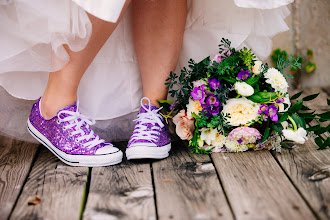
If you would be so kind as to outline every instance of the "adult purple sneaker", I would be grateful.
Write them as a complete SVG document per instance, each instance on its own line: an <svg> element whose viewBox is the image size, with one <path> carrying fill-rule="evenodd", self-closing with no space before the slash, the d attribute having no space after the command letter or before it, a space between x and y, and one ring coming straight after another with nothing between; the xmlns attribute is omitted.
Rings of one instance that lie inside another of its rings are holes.
<svg viewBox="0 0 330 220"><path fill-rule="evenodd" d="M171 148L171 140L169 131L168 127L163 118L159 113L161 109L156 106L151 104L148 98L145 97L141 99L141 105L139 113L136 120L136 124L133 132L128 144L126 151L126 156L128 160L133 159L142 159L146 158L151 159L161 159L165 158L169 156L169 152ZM148 104L143 105L143 100L148 100Z"/></svg>
<svg viewBox="0 0 330 220"><path fill-rule="evenodd" d="M120 163L122 161L123 153L118 148L114 147L111 143L107 142L94 133L89 126L95 123L95 121L79 113L76 103L68 106L58 111L57 115L50 119L44 119L40 110L40 98L33 106L27 123L27 127L30 133L41 143L45 146L56 156L65 163L72 166L87 166L91 167L112 165Z"/></svg>

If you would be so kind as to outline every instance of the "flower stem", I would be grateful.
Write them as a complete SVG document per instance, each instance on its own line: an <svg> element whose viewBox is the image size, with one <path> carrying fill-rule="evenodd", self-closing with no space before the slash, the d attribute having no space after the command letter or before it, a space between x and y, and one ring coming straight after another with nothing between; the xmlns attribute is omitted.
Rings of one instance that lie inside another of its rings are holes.
<svg viewBox="0 0 330 220"><path fill-rule="evenodd" d="M297 131L297 126L295 122L290 115L289 117L288 115L288 118L291 122L293 126L294 131Z"/></svg>

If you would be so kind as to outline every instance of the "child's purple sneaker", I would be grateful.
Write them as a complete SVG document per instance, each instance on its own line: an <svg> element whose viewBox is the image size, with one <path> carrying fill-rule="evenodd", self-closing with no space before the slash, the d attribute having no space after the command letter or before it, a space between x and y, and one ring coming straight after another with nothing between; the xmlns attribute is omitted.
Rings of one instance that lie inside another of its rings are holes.
<svg viewBox="0 0 330 220"><path fill-rule="evenodd" d="M56 156L65 163L72 166L91 166L89 167L113 165L122 162L123 153L117 148L110 143L106 142L93 132L89 126L96 122L79 113L76 103L68 106L58 111L57 115L50 119L44 119L40 111L40 99L33 105L30 116L27 122L27 127L30 133L41 143L45 146Z"/></svg>
<svg viewBox="0 0 330 220"><path fill-rule="evenodd" d="M158 112L162 109L151 104L148 98L145 97L141 99L141 105L139 113L136 120L136 124L133 132L128 144L126 151L126 156L128 160L133 159L141 159L145 158L156 159L161 159L165 158L169 156L169 152L171 148L171 140L169 131L168 127L163 118ZM148 104L143 105L143 101L144 99L148 100Z"/></svg>

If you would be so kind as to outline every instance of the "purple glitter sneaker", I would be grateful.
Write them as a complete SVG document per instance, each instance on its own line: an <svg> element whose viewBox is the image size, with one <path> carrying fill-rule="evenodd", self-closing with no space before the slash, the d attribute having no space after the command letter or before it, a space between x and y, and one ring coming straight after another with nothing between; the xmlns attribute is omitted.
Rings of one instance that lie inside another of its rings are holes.
<svg viewBox="0 0 330 220"><path fill-rule="evenodd" d="M40 110L40 99L33 105L30 116L27 122L27 127L30 133L41 143L45 146L56 156L65 163L72 166L89 166L89 167L113 165L122 162L123 153L120 150L116 148L110 143L106 142L93 132L89 126L96 122L79 113L76 103L68 106L58 111L57 115L50 119L44 119Z"/></svg>
<svg viewBox="0 0 330 220"><path fill-rule="evenodd" d="M133 159L142 159L146 158L155 159L161 159L165 158L169 156L169 152L171 148L171 141L169 132L168 127L163 118L159 113L161 109L151 104L148 98L145 97L141 99L141 105L139 113L136 120L136 124L132 135L128 143L126 151L126 156L128 160ZM143 105L143 101L144 99L148 100L148 104Z"/></svg>

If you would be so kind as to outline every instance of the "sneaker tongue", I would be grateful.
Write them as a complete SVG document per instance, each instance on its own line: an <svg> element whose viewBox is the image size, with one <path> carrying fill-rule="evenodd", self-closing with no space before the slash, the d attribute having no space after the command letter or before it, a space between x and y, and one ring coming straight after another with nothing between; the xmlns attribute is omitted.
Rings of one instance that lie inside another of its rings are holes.
<svg viewBox="0 0 330 220"><path fill-rule="evenodd" d="M77 106L75 101L74 103L63 108L58 111L59 112L63 110L65 110L75 112L77 111Z"/></svg>
<svg viewBox="0 0 330 220"><path fill-rule="evenodd" d="M152 104L150 104L150 109L153 110L158 109L158 107ZM141 105L139 113L146 113L147 112ZM149 109L149 105L148 104L144 104L144 107L147 109Z"/></svg>

